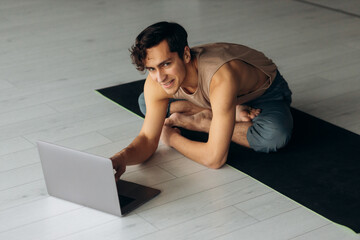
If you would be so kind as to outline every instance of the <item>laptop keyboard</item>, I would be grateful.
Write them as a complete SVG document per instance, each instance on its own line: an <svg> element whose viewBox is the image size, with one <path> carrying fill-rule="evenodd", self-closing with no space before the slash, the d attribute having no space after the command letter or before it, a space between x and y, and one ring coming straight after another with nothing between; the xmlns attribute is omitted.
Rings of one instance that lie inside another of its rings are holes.
<svg viewBox="0 0 360 240"><path fill-rule="evenodd" d="M119 195L119 199L121 207L125 207L126 206L132 202L136 200L135 199L121 195Z"/></svg>

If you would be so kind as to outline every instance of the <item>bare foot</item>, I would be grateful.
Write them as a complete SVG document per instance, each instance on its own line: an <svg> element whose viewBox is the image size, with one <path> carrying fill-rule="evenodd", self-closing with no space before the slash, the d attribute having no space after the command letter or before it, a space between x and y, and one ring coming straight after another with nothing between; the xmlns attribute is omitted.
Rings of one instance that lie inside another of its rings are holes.
<svg viewBox="0 0 360 240"><path fill-rule="evenodd" d="M251 121L260 114L261 110L259 109L252 108L248 106L244 105L237 105L236 108L236 122L249 122Z"/></svg>
<svg viewBox="0 0 360 240"><path fill-rule="evenodd" d="M168 126L175 126L184 128L190 130L205 132L208 132L209 130L212 117L212 111L207 109L192 115L188 115L180 113L175 113L171 114L169 118L166 119L164 124Z"/></svg>

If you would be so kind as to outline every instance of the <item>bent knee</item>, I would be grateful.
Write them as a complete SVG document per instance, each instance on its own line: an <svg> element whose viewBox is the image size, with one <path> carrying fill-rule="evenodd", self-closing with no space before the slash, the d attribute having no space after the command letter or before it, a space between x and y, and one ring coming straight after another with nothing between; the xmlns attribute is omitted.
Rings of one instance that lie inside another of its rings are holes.
<svg viewBox="0 0 360 240"><path fill-rule="evenodd" d="M291 132L293 131L286 129L278 129L271 133L271 134L269 138L264 141L264 145L266 146L265 151L266 152L275 152L279 149L284 147L289 141L291 137Z"/></svg>
<svg viewBox="0 0 360 240"><path fill-rule="evenodd" d="M285 146L289 141L291 137L292 133L292 124L287 126L281 125L273 125L270 127L266 127L256 124L252 124L254 125L249 128L247 136L250 147L256 151L261 152L269 153L270 152L275 152L279 149Z"/></svg>

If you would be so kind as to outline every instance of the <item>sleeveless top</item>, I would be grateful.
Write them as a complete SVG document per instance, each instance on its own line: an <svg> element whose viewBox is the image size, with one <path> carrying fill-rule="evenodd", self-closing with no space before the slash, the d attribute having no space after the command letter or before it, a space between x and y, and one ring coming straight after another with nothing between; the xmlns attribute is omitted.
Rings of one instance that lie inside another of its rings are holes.
<svg viewBox="0 0 360 240"><path fill-rule="evenodd" d="M196 90L193 94L188 94L181 88L172 96L176 99L185 99L201 107L210 109L211 107L209 94L211 79L218 69L224 64L235 59L240 60L257 68L267 75L268 77L267 81L259 88L252 92L237 97L237 104L241 104L252 100L260 96L269 88L276 76L277 72L277 68L275 64L261 52L239 44L223 43L213 43L211 44L207 44L194 47L190 49L194 52L197 59L198 75L198 86ZM251 79L247 80L251 82Z"/></svg>

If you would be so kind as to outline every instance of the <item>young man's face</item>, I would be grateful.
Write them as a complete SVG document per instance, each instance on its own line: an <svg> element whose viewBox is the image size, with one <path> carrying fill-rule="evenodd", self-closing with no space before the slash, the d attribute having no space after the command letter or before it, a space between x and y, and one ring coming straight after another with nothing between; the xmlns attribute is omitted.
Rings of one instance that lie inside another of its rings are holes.
<svg viewBox="0 0 360 240"><path fill-rule="evenodd" d="M187 62L187 60L183 60L179 57L177 52L170 52L168 44L166 40L164 40L157 45L151 48L147 49L147 54L145 62L146 69L148 70L151 78L159 83L165 91L167 93L171 95L175 94L177 92L184 80L186 75L186 70L185 65Z"/></svg>

